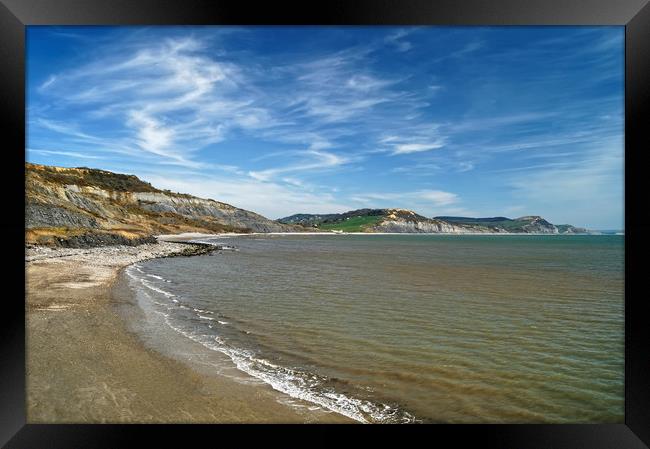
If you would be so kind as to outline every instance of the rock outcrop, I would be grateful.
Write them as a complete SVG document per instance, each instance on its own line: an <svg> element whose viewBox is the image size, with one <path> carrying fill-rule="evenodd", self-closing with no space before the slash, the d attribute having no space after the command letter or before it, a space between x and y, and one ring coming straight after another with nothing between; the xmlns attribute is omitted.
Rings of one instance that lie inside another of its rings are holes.
<svg viewBox="0 0 650 449"><path fill-rule="evenodd" d="M515 219L515 221L523 222L526 223L521 226L522 232L529 233L554 234L558 234L559 232L556 226L539 216L526 216Z"/></svg>
<svg viewBox="0 0 650 449"><path fill-rule="evenodd" d="M477 226L470 226L454 224L440 220L427 218L409 210L403 209L386 209L382 220L376 225L371 228L372 232L411 233L445 233L460 234L465 233L488 232L488 230Z"/></svg>

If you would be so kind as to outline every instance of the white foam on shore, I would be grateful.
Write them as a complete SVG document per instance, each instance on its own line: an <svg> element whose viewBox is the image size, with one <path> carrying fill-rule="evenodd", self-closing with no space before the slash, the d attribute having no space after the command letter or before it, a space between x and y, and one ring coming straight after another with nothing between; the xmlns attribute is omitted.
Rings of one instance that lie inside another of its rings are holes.
<svg viewBox="0 0 650 449"><path fill-rule="evenodd" d="M206 310L194 308L192 309L196 312L208 314L213 314L213 312Z"/></svg>
<svg viewBox="0 0 650 449"><path fill-rule="evenodd" d="M187 331L172 322L171 317L174 308L156 301L151 295L146 295L152 302L166 308L168 312L155 311L163 317L168 327L187 338L211 350L227 355L239 370L269 385L274 389L293 398L309 402L362 423L379 422L415 422L415 418L411 415L398 409L385 404L376 403L348 396L334 391L326 386L327 379L323 378L312 373L303 373L287 368L279 366L263 358L257 357L253 351L230 347L220 336L200 334L195 331ZM176 296L171 293L155 287L141 278L133 274L129 269L133 267L139 272L146 275L140 268L133 265L125 271L130 277L152 291L163 295L168 298ZM201 314L198 311L212 313L199 309L192 308L200 319L217 322L223 325L230 324ZM188 309L190 307L179 305L180 308ZM172 302L178 302L175 298Z"/></svg>
<svg viewBox="0 0 650 449"><path fill-rule="evenodd" d="M176 295L156 287L152 285L144 279L140 279L140 282L146 287L161 294L162 294L167 297L170 298L176 297Z"/></svg>
<svg viewBox="0 0 650 449"><path fill-rule="evenodd" d="M140 266L133 264L125 270L128 276L135 280L140 282L144 286L169 298L176 297L176 295L161 289L154 286L144 278L140 278L132 274L131 268L133 268L140 273L144 274L149 277L150 275L141 270ZM152 276L156 275L151 275Z"/></svg>

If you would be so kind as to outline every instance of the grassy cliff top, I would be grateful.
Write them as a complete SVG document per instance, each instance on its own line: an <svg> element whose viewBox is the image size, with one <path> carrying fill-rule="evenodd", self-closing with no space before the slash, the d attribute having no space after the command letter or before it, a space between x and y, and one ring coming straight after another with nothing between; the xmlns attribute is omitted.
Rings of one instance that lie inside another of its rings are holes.
<svg viewBox="0 0 650 449"><path fill-rule="evenodd" d="M149 183L143 181L133 175L119 174L103 170L84 167L70 168L40 165L30 163L26 163L26 173L28 177L31 175L40 177L43 181L55 184L68 185L91 186L107 190L137 192L161 192Z"/></svg>
<svg viewBox="0 0 650 449"><path fill-rule="evenodd" d="M105 190L125 192L140 192L163 193L177 197L190 198L194 198L192 195L165 190L157 189L147 182L143 181L134 175L121 174L99 169L84 167L76 167L74 168L51 166L29 163L26 162L26 174L28 181L30 176L37 176L43 182L61 185L75 185L89 187L93 187Z"/></svg>

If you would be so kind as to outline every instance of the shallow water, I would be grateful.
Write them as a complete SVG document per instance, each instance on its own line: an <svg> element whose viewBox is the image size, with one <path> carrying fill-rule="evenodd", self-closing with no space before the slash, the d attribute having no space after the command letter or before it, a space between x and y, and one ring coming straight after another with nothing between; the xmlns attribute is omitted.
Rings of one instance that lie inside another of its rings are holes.
<svg viewBox="0 0 650 449"><path fill-rule="evenodd" d="M229 356L239 369L272 385L275 389L365 422L576 422L607 423L623 421L624 339L623 236L582 236L314 235L219 238L215 242L238 246L239 252L219 252L211 256L151 260L126 269L132 286L146 292L152 308L164 317L167 325L203 346Z"/></svg>

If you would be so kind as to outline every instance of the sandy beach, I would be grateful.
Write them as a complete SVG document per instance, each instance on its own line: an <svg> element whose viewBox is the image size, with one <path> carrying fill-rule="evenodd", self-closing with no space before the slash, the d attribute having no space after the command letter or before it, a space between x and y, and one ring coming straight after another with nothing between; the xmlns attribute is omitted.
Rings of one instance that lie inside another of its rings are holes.
<svg viewBox="0 0 650 449"><path fill-rule="evenodd" d="M214 367L214 358L209 366L191 366L168 354L155 350L142 339L124 319L124 313L137 313L135 306L115 295L114 285L119 277L120 270L129 265L146 259L171 256L190 251L192 247L181 243L163 242L132 247L120 246L85 249L53 249L33 246L26 249L26 325L27 423L340 423L352 421L342 416L289 397L238 371L224 357L220 366ZM187 341L177 350L195 352L199 356L206 349Z"/></svg>

